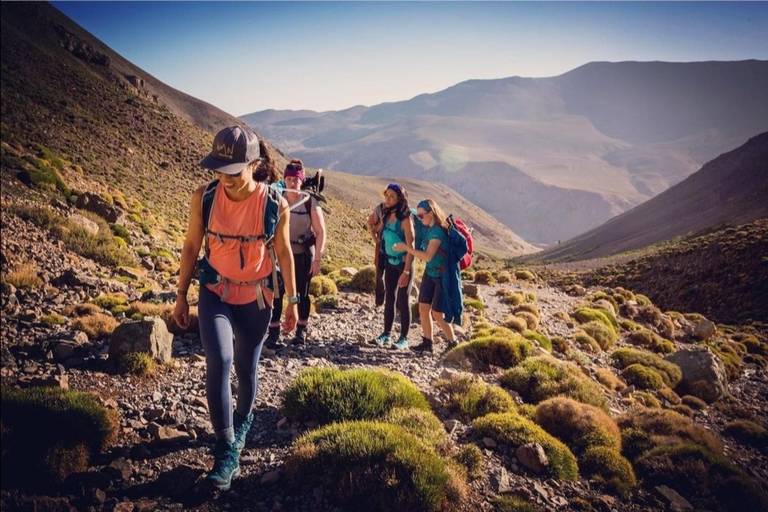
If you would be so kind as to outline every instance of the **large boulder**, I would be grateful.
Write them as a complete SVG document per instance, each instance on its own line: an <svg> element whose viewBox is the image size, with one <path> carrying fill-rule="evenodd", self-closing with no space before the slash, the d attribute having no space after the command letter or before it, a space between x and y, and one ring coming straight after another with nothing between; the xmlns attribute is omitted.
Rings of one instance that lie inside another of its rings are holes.
<svg viewBox="0 0 768 512"><path fill-rule="evenodd" d="M664 359L678 365L682 371L682 379L675 389L680 395L689 394L697 397L709 403L713 403L724 397L727 392L727 376L724 364L715 354L705 347L693 347L677 351L664 357Z"/></svg>
<svg viewBox="0 0 768 512"><path fill-rule="evenodd" d="M124 224L126 215L124 211L120 208L110 204L99 195L88 192L84 192L83 194L79 195L75 204L77 208L86 210L94 213L111 223Z"/></svg>
<svg viewBox="0 0 768 512"><path fill-rule="evenodd" d="M169 332L164 321L158 317L146 317L142 320L126 322L118 326L113 332L110 338L109 351L109 358L118 362L125 354L133 352L146 352L161 363L167 363L171 360L173 335Z"/></svg>

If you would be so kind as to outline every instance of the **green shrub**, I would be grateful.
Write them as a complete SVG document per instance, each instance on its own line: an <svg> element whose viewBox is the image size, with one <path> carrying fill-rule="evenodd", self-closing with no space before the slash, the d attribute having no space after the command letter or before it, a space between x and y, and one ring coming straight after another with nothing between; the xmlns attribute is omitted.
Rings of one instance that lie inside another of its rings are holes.
<svg viewBox="0 0 768 512"><path fill-rule="evenodd" d="M539 325L539 318L533 314L527 311L517 311L513 314L517 317L524 320L526 323L526 328L529 330L536 330Z"/></svg>
<svg viewBox="0 0 768 512"><path fill-rule="evenodd" d="M470 270L462 270L460 274L461 276L461 280L467 280L471 281L474 280L474 272Z"/></svg>
<svg viewBox="0 0 768 512"><path fill-rule="evenodd" d="M465 376L456 376L448 380L439 380L435 386L448 394L447 405L452 412L460 414L463 418L472 419L494 412L515 412L515 402L508 392L497 386L489 385L478 379Z"/></svg>
<svg viewBox="0 0 768 512"><path fill-rule="evenodd" d="M55 313L50 313L52 314L42 316L39 322L47 327L52 327L55 325L60 325L64 323L65 319L62 315Z"/></svg>
<svg viewBox="0 0 768 512"><path fill-rule="evenodd" d="M522 333L525 338L529 340L537 342L539 346L543 349L551 352L552 348L552 343L550 339L546 336L540 333L531 330L527 330Z"/></svg>
<svg viewBox="0 0 768 512"><path fill-rule="evenodd" d="M660 389L664 386L664 382L660 374L653 369L641 364L632 364L624 369L622 372L622 376L629 384L634 385L639 389L652 390L656 390Z"/></svg>
<svg viewBox="0 0 768 512"><path fill-rule="evenodd" d="M635 462L635 470L646 486L666 485L677 490L698 510L722 510L727 511L768 510L768 500L765 495L753 481L724 457L692 443L662 444L646 453Z"/></svg>
<svg viewBox="0 0 768 512"><path fill-rule="evenodd" d="M103 309L112 310L117 306L122 306L127 305L127 300L125 296L119 295L105 294L91 299L91 302Z"/></svg>
<svg viewBox="0 0 768 512"><path fill-rule="evenodd" d="M608 403L599 384L593 381L582 372L579 367L571 363L561 362L549 356L538 356L526 359L517 366L506 371L501 378L502 385L512 389L519 393L525 402L536 404L558 395L569 397L580 402L596 406L608 412Z"/></svg>
<svg viewBox="0 0 768 512"><path fill-rule="evenodd" d="M432 411L418 408L394 407L381 417L381 421L397 425L419 438L431 446L437 448L439 453L447 442L448 435L442 423Z"/></svg>
<svg viewBox="0 0 768 512"><path fill-rule="evenodd" d="M556 336L551 339L552 343L553 350L558 353L566 355L570 352L570 348L569 343L564 337Z"/></svg>
<svg viewBox="0 0 768 512"><path fill-rule="evenodd" d="M617 301L613 296L601 291L593 293L590 297L590 301L595 302L601 300L605 300L609 302L613 307L613 311L610 313L619 312L619 305Z"/></svg>
<svg viewBox="0 0 768 512"><path fill-rule="evenodd" d="M375 282L376 270L373 265L368 265L360 269L352 278L349 285L355 290L362 292L373 292L376 286Z"/></svg>
<svg viewBox="0 0 768 512"><path fill-rule="evenodd" d="M664 384L672 388L676 387L682 379L682 371L678 365L665 360L654 354L642 351L626 348L622 348L615 351L610 355L612 359L621 370L633 364L640 364L653 369L662 377Z"/></svg>
<svg viewBox="0 0 768 512"><path fill-rule="evenodd" d="M503 327L517 332L522 333L528 330L528 322L524 319L516 316L512 314L508 314L503 323Z"/></svg>
<svg viewBox="0 0 768 512"><path fill-rule="evenodd" d="M489 332L473 339L467 343L463 343L450 351L445 356L445 361L476 369L480 371L487 371L494 367L509 368L517 364L531 354L533 348L532 343L516 333L502 327L495 327Z"/></svg>
<svg viewBox="0 0 768 512"><path fill-rule="evenodd" d="M756 422L742 419L729 422L723 429L723 434L735 438L741 443L746 445L750 445L765 449L768 445L768 429Z"/></svg>
<svg viewBox="0 0 768 512"><path fill-rule="evenodd" d="M124 226L119 224L111 223L110 222L109 226L113 234L118 237L122 238L125 242L130 243L131 241L131 232Z"/></svg>
<svg viewBox="0 0 768 512"><path fill-rule="evenodd" d="M615 345L617 338L616 331L604 325L602 322L592 321L585 324L581 325L581 329L594 339L602 350L607 350Z"/></svg>
<svg viewBox="0 0 768 512"><path fill-rule="evenodd" d="M316 276L311 279L309 287L309 295L316 297L325 296L333 296L338 295L338 289L336 283L328 277L320 275L321 276Z"/></svg>
<svg viewBox="0 0 768 512"><path fill-rule="evenodd" d="M566 445L549 434L542 428L531 421L515 413L493 413L474 420L472 424L475 430L475 434L478 438L489 437L500 443L518 446L529 443L537 443L541 445L550 461L549 472L552 477L565 480L575 480L578 476L578 468L576 459Z"/></svg>
<svg viewBox="0 0 768 512"><path fill-rule="evenodd" d="M585 308L579 308L571 315L581 324L583 324L594 321L600 322L615 332L615 329L618 328L618 322L613 314L603 309Z"/></svg>
<svg viewBox="0 0 768 512"><path fill-rule="evenodd" d="M554 397L540 403L536 409L535 422L552 435L564 442L572 451L575 455L579 456L591 448L598 447L605 447L618 452L621 447L621 432L615 421L605 412L597 407L581 403L569 398L561 397Z"/></svg>
<svg viewBox="0 0 768 512"><path fill-rule="evenodd" d="M630 398L641 404L642 406L650 408L661 408L661 404L657 398L649 392L643 391L637 391L630 394Z"/></svg>
<svg viewBox="0 0 768 512"><path fill-rule="evenodd" d="M574 333L573 338L574 343L578 345L581 349L589 353L597 354L601 352L602 350L599 343L587 333L580 330Z"/></svg>
<svg viewBox="0 0 768 512"><path fill-rule="evenodd" d="M523 269L519 269L515 271L515 278L519 280L530 281L535 281L536 277L533 272Z"/></svg>
<svg viewBox="0 0 768 512"><path fill-rule="evenodd" d="M659 335L648 329L642 328L630 333L627 337L627 341L635 346L639 346L658 353L670 353L674 351L674 347L672 343L660 337Z"/></svg>
<svg viewBox="0 0 768 512"><path fill-rule="evenodd" d="M0 413L2 417L2 488L43 489L47 486L60 484L72 473L86 471L90 457L108 448L116 441L119 425L119 417L115 411L103 408L93 396L79 391L48 387L36 387L18 390L3 386Z"/></svg>
<svg viewBox="0 0 768 512"><path fill-rule="evenodd" d="M686 395L681 398L681 402L686 405L694 409L699 410L703 410L707 408L708 404L703 400L695 396L690 395Z"/></svg>
<svg viewBox="0 0 768 512"><path fill-rule="evenodd" d="M138 377L147 377L153 375L157 369L157 364L153 357L149 353L143 352L128 352L120 358L120 365L123 371Z"/></svg>
<svg viewBox="0 0 768 512"><path fill-rule="evenodd" d="M440 511L449 493L450 477L446 464L429 446L403 428L396 425L364 421L331 424L305 434L296 441L285 463L286 475L297 486L322 486L335 489L332 496L345 510L398 511Z"/></svg>
<svg viewBox="0 0 768 512"><path fill-rule="evenodd" d="M475 444L467 444L461 446L457 453L452 457L456 462L460 464L466 469L468 478L471 480L475 480L483 477L485 473L484 470L484 457L482 452Z"/></svg>
<svg viewBox="0 0 768 512"><path fill-rule="evenodd" d="M524 295L517 293L504 294L501 300L502 303L509 305L516 306L521 304L524 300Z"/></svg>
<svg viewBox="0 0 768 512"><path fill-rule="evenodd" d="M507 271L500 271L496 277L498 283L508 283L512 281L512 277L510 273Z"/></svg>
<svg viewBox="0 0 768 512"><path fill-rule="evenodd" d="M474 276L474 282L480 284L486 284L491 285L497 283L491 272L487 270L478 270Z"/></svg>
<svg viewBox="0 0 768 512"><path fill-rule="evenodd" d="M339 301L339 297L332 295L323 295L318 297L315 301L315 307L320 310L330 309L334 309L338 307Z"/></svg>
<svg viewBox="0 0 768 512"><path fill-rule="evenodd" d="M285 393L283 407L287 418L302 421L315 421L322 424L338 421L377 419L396 407L411 407L428 410L429 406L424 396L413 383L401 375L383 370L346 370L313 368L304 371L290 384Z"/></svg>
<svg viewBox="0 0 768 512"><path fill-rule="evenodd" d="M671 388L663 387L657 391L658 397L672 405L679 405L682 401L678 394L674 392Z"/></svg>
<svg viewBox="0 0 768 512"><path fill-rule="evenodd" d="M481 300L472 298L464 297L463 302L465 308L472 308L480 312L485 311L485 306Z"/></svg>
<svg viewBox="0 0 768 512"><path fill-rule="evenodd" d="M579 459L579 464L581 475L596 482L609 492L618 494L623 497L628 497L633 489L637 484L636 476L630 462L624 457L616 449L604 446L595 446L587 450Z"/></svg>
<svg viewBox="0 0 768 512"><path fill-rule="evenodd" d="M633 462L646 452L658 446L676 443L694 443L713 453L722 454L723 450L722 445L716 438L705 429L696 425L689 419L675 412L662 409L640 408L631 411L619 417L616 421L622 432L622 454Z"/></svg>
<svg viewBox="0 0 768 512"><path fill-rule="evenodd" d="M519 497L506 495L499 495L494 497L493 502L495 512L536 512L537 510L534 504L524 500L525 499Z"/></svg>
<svg viewBox="0 0 768 512"><path fill-rule="evenodd" d="M533 303L524 303L520 304L513 308L513 313L517 314L524 311L529 313L535 316L537 320L540 319L541 315L540 311L537 305Z"/></svg>

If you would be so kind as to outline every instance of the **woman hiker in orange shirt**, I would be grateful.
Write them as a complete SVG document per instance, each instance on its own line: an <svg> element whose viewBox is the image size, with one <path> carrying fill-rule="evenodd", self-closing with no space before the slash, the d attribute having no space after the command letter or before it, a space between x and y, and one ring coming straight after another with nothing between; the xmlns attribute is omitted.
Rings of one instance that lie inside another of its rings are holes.
<svg viewBox="0 0 768 512"><path fill-rule="evenodd" d="M274 228L274 254L279 263L288 300L283 329L291 332L296 324L297 304L293 259L290 245L288 203L258 179L275 174L273 161L266 147L249 128L229 126L215 136L211 153L201 162L200 166L214 171L217 180L199 188L192 195L189 224L182 252L177 299L173 315L175 321L182 328L189 326L189 306L186 298L201 247L205 241L205 256L200 262L200 293L198 307L199 327L207 363L206 391L211 420L216 438L214 449L214 466L205 479L221 490L229 490L232 480L240 474L239 457L253 419L252 407L258 390L258 363L271 315L273 294L270 281L274 265L263 236ZM236 406L233 411L230 371L233 365L238 379ZM276 218L264 213L280 211L276 229L270 221ZM210 214L205 220L203 211L206 207Z"/></svg>

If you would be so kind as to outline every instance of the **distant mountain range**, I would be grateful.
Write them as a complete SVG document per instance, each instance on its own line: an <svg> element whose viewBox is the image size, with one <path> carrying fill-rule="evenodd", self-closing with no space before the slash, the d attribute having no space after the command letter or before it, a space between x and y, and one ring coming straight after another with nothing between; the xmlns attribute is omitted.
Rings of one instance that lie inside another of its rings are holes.
<svg viewBox="0 0 768 512"><path fill-rule="evenodd" d="M328 167L357 174L413 177L447 184L490 213L529 242L545 245L574 237L647 200L689 176L712 159L743 144L753 136L768 130L768 62L754 60L735 62L668 63L660 62L590 63L557 77L535 79L516 77L494 80L470 80L434 94L424 94L406 101L328 112L267 110L240 117L279 147L317 167Z"/></svg>
<svg viewBox="0 0 768 512"><path fill-rule="evenodd" d="M744 224L763 218L768 218L768 131L751 139L741 147L720 156L708 163L700 170L683 181L644 203L588 232L538 253L530 259L538 261L569 261L590 259L638 249L676 237L693 234L718 227Z"/></svg>

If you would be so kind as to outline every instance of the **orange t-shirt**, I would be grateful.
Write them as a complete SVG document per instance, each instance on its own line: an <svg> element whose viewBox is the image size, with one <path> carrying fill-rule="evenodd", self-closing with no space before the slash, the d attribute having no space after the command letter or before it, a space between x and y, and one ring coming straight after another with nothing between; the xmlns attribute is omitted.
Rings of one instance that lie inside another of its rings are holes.
<svg viewBox="0 0 768 512"><path fill-rule="evenodd" d="M223 281L218 285L205 285L221 298L227 285L229 289L225 302L236 305L247 304L257 300L256 287L252 284L235 284L231 280L245 283L260 280L270 275L272 271L272 264L263 240L242 241L237 239L227 238L220 239L208 232L208 261L218 273L231 281L227 283ZM254 237L264 234L263 223L267 192L267 185L260 183L249 197L241 201L234 201L228 198L221 183L216 188L213 208L208 227L210 231L224 235L232 235ZM265 302L271 306L273 295L272 291L262 285ZM241 267L241 250L243 263Z"/></svg>

